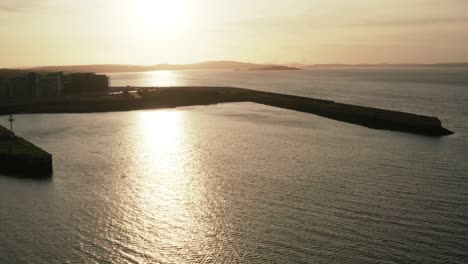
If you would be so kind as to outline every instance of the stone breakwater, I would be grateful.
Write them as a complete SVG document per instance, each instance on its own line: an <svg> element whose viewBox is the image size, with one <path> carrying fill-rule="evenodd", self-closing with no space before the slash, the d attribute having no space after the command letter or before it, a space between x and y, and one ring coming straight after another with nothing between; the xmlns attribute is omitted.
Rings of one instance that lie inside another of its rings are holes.
<svg viewBox="0 0 468 264"><path fill-rule="evenodd" d="M309 113L336 120L376 129L399 131L431 136L443 136L453 134L453 132L443 127L441 122L438 118L408 113L354 105L338 103L333 101L246 89L229 87L170 87L162 88L140 87L114 87L111 94L52 99L47 101L25 102L11 103L0 107L0 114L29 113L77 113L123 111L134 110L166 108L199 105L205 105L234 102L252 102L292 110Z"/></svg>
<svg viewBox="0 0 468 264"><path fill-rule="evenodd" d="M32 178L40 178L49 177L53 174L52 159L52 155L32 144L22 138L12 135L9 130L1 126L0 127L0 173L7 175L18 176Z"/></svg>
<svg viewBox="0 0 468 264"><path fill-rule="evenodd" d="M256 92L256 95L252 97L252 102L293 110L309 113L336 120L363 126L374 129L388 130L415 133L430 136L443 136L453 134L453 132L443 127L441 122L438 118L408 113L354 105L339 103L332 101L315 99L303 97L272 93Z"/></svg>

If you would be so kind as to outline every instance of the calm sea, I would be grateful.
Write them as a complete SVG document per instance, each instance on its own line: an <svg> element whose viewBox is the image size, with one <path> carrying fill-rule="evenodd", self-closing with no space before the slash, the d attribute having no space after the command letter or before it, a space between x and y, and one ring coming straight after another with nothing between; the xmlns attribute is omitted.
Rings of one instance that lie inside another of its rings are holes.
<svg viewBox="0 0 468 264"><path fill-rule="evenodd" d="M111 74L113 86L225 85L279 92L438 116L446 127L456 132L452 137L434 138L396 132L373 130L312 115L249 103L241 103L162 110L89 114L17 115L16 132L55 155L53 179L40 181L0 176L0 263L468 263L468 69L318 69L307 71L264 72L250 71L171 71ZM7 125L6 117L0 117L0 124Z"/></svg>

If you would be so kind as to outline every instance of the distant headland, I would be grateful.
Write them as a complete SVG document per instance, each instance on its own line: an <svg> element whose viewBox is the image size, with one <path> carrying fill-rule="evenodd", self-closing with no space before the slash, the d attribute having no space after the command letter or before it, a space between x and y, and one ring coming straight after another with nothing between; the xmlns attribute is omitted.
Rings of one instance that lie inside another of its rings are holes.
<svg viewBox="0 0 468 264"><path fill-rule="evenodd" d="M51 66L24 68L8 69L0 69L0 75L10 74L14 72L63 72L67 73L80 72L97 72L101 73L124 72L139 72L163 70L254 70L286 70L290 70L296 68L305 69L328 68L468 68L468 63L447 63L425 64L390 64L386 63L378 64L288 64L284 65L266 64L249 63L233 61L208 61L199 63L187 64L168 64L146 65L101 64L85 65Z"/></svg>
<svg viewBox="0 0 468 264"><path fill-rule="evenodd" d="M277 65L275 66L269 66L257 68L250 69L248 70L255 71L283 71L298 70L302 70L301 68L285 66Z"/></svg>

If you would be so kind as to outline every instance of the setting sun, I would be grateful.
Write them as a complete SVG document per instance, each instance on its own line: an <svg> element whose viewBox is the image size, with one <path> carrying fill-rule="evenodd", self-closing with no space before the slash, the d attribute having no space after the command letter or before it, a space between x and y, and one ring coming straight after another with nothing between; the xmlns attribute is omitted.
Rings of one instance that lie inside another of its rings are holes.
<svg viewBox="0 0 468 264"><path fill-rule="evenodd" d="M187 21L186 4L184 0L139 0L134 2L135 11L134 13L135 19L143 29L148 32L176 32L181 30Z"/></svg>

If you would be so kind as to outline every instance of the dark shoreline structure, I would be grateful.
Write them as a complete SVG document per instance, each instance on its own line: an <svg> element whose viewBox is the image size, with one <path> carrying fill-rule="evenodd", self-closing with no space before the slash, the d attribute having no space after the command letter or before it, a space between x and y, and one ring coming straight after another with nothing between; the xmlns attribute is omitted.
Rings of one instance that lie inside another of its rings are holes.
<svg viewBox="0 0 468 264"><path fill-rule="evenodd" d="M438 118L382 109L338 103L332 101L275 93L265 92L241 88L225 87L171 87L161 88L139 87L114 87L109 90L114 94L91 95L87 96L63 98L45 101L18 102L0 106L0 115L23 113L78 113L124 111L135 110L168 108L199 105L207 105L234 102L250 102L319 115L323 117L376 129L398 131L437 137L454 134L443 126Z"/></svg>
<svg viewBox="0 0 468 264"><path fill-rule="evenodd" d="M10 131L0 125L0 173L8 175L29 178L47 178L51 176L53 172L52 159L52 155L32 144L22 138L12 135Z"/></svg>

